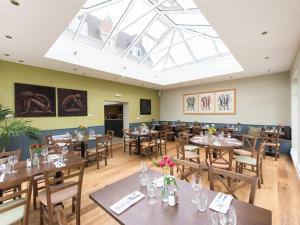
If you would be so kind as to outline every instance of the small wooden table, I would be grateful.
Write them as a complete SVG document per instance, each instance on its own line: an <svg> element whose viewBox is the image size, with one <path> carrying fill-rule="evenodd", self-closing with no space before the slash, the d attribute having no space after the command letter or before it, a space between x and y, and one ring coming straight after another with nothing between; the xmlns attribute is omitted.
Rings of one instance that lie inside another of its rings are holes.
<svg viewBox="0 0 300 225"><path fill-rule="evenodd" d="M123 197L131 193L136 190L140 191L146 195L146 188L141 187L139 183L139 173L136 173L124 179L107 186L89 195L90 198L117 221L121 224L126 225L170 225L207 225L211 224L210 218L208 210L205 212L198 212L192 202L194 195L190 183L177 179L177 183L179 187L179 204L175 207L170 207L161 202L160 192L158 194L157 205L151 206L147 203L147 197L146 197L119 215L116 214L109 209L110 206L118 201ZM268 210L234 199L232 203L236 212L238 225L272 225L272 212ZM201 189L201 192L207 194L208 198L208 205L218 193L205 189ZM162 176L158 172L150 171L158 176Z"/></svg>
<svg viewBox="0 0 300 225"><path fill-rule="evenodd" d="M136 137L137 141L137 152L136 152L139 156L140 152L140 149L141 137L145 137L149 135L149 132L143 132L133 131L129 133L131 134L129 135ZM150 131L156 133L159 131Z"/></svg>

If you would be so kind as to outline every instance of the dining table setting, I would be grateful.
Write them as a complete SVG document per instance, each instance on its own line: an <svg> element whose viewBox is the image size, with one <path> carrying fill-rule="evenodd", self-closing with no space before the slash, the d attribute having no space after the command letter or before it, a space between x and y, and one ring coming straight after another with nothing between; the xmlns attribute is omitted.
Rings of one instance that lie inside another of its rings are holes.
<svg viewBox="0 0 300 225"><path fill-rule="evenodd" d="M107 185L101 189L94 192L89 195L90 199L94 201L99 206L111 216L120 224L129 225L164 225L168 224L177 225L197 225L201 224L206 225L272 225L272 212L268 210L247 203L233 198L231 195L209 190L202 187L201 182L196 185L192 182L190 183L171 176L176 184L172 192L170 187L168 200L164 202L162 191L164 188L164 174L149 169L144 166L140 171L114 183Z"/></svg>

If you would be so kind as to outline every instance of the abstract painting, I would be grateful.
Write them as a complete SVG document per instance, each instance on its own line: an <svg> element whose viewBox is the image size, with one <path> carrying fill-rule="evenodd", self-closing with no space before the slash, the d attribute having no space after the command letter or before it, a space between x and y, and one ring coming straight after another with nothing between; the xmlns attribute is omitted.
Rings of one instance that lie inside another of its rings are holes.
<svg viewBox="0 0 300 225"><path fill-rule="evenodd" d="M87 116L87 91L80 90L66 89L58 88L58 116Z"/></svg>
<svg viewBox="0 0 300 225"><path fill-rule="evenodd" d="M56 116L56 104L55 87L51 87L34 85L29 84L15 83L15 117L52 117Z"/></svg>
<svg viewBox="0 0 300 225"><path fill-rule="evenodd" d="M198 94L185 94L183 97L183 104L184 110L183 110L185 114L194 114L199 113L199 109Z"/></svg>
<svg viewBox="0 0 300 225"><path fill-rule="evenodd" d="M229 90L219 91L215 92L215 112L218 114L235 114L235 108L236 110L235 103L236 99L235 93L235 89L233 89Z"/></svg>
<svg viewBox="0 0 300 225"><path fill-rule="evenodd" d="M214 92L209 92L211 93L200 93L199 96L199 113L202 114L211 114L215 112L215 104L214 99L215 95Z"/></svg>
<svg viewBox="0 0 300 225"><path fill-rule="evenodd" d="M140 115L151 115L151 100L147 99L140 99Z"/></svg>

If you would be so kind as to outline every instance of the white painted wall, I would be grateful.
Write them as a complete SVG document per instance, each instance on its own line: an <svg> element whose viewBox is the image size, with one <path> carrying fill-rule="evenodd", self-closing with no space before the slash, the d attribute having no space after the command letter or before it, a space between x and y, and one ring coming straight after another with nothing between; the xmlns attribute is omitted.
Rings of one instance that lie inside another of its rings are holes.
<svg viewBox="0 0 300 225"><path fill-rule="evenodd" d="M221 123L235 123L239 122L245 124L258 124L275 125L279 123L281 124L290 125L291 110L290 103L290 75L288 71L283 73L266 75L243 79L233 80L224 82L212 83L166 90L162 92L160 104L161 114L161 120L172 121L180 120L183 121L195 121ZM236 108L237 110L235 115L183 115L183 94L190 93L211 91L218 90L231 89L236 88Z"/></svg>
<svg viewBox="0 0 300 225"><path fill-rule="evenodd" d="M300 70L300 48L291 69L291 116L292 138L292 144L291 155L299 176L300 178L300 140L299 136L300 132L300 123L299 125L300 119Z"/></svg>

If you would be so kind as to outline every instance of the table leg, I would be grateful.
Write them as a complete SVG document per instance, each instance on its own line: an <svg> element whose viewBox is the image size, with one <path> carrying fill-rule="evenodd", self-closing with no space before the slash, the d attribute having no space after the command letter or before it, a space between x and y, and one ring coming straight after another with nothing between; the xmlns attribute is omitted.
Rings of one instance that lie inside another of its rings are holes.
<svg viewBox="0 0 300 225"><path fill-rule="evenodd" d="M136 150L135 154L140 155L141 151L140 153L140 136L137 136Z"/></svg>
<svg viewBox="0 0 300 225"><path fill-rule="evenodd" d="M81 157L84 158L85 156L85 142L82 141L81 144Z"/></svg>

